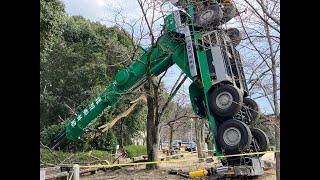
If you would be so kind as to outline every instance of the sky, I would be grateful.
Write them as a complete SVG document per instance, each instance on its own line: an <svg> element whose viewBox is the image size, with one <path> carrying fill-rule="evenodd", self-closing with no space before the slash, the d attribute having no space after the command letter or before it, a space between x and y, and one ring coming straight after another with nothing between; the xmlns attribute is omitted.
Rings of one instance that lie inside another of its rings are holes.
<svg viewBox="0 0 320 180"><path fill-rule="evenodd" d="M110 21L114 15L115 10L121 10L122 14L126 17L132 18L131 20L141 17L141 12L139 8L138 4L136 0L62 0L65 5L65 9L68 15L80 15L90 20L95 22L97 21L107 26L111 26L112 24ZM173 85L180 74L181 70L175 65L169 69L165 77L164 77L163 81L167 90L170 90ZM265 101L267 100L259 99L257 101L263 113L269 113L272 111L270 105ZM181 88L182 92L181 93L188 94L188 88L191 83L191 79L187 79ZM186 103L190 103L189 97L187 99Z"/></svg>

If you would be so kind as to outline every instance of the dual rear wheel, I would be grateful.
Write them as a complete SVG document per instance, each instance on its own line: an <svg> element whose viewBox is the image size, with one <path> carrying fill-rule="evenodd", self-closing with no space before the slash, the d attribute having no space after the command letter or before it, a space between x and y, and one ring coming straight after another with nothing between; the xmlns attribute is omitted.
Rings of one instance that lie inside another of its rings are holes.
<svg viewBox="0 0 320 180"><path fill-rule="evenodd" d="M213 113L216 116L224 118L229 118L235 116L240 111L243 104L243 98L239 90L235 87L227 84L228 85L223 85L214 89L210 94L209 97L209 103L210 109Z"/></svg>
<svg viewBox="0 0 320 180"><path fill-rule="evenodd" d="M249 126L242 122L237 120L228 120L224 122L223 122L218 129L218 133L217 135L219 148L226 154L236 154L238 153L251 151L256 152L262 152L267 150L269 145L269 140L265 132L264 133L261 129L255 128L249 128Z"/></svg>
<svg viewBox="0 0 320 180"><path fill-rule="evenodd" d="M216 88L210 93L209 98L209 106L211 111L215 116L218 119L223 120L230 119L235 116L241 113L239 112L242 111L241 114L244 114L245 118L249 120L249 122L253 122L257 120L260 116L260 110L258 105L253 99L247 98L243 98L243 97L239 90L235 87L231 85L223 85L221 86Z"/></svg>

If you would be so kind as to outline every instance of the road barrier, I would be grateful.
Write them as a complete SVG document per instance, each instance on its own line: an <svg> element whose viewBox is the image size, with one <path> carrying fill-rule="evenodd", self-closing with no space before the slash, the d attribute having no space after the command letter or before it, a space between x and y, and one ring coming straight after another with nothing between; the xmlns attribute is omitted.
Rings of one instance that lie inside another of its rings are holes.
<svg viewBox="0 0 320 180"><path fill-rule="evenodd" d="M79 180L80 178L80 168L107 168L114 167L131 166L146 165L151 164L170 163L185 162L189 161L191 160L187 159L171 160L173 159L169 160L156 161L148 162L143 162L129 163L111 164L106 164L90 165L86 165L70 164L70 167L73 167L73 171L71 175L68 179L68 180L72 180L70 179L73 178L73 180ZM281 152L279 151L267 151L263 152L247 153L242 153L238 154L221 156L211 156L208 158L213 157L218 157L222 158L240 156L252 155L263 154L267 154ZM193 153L197 151L192 151L194 152L190 152L188 153ZM210 150L203 150L206 151L212 151ZM64 165L67 166L69 165Z"/></svg>
<svg viewBox="0 0 320 180"><path fill-rule="evenodd" d="M113 164L99 165L83 165L78 167L83 168L95 168L112 167L131 166L140 165L155 164L166 163L170 163L179 162L190 161L185 159L181 159L179 160L168 160L158 161L146 162L128 163ZM227 157L244 156L249 155L266 154L274 153L277 152L281 152L279 151L266 151L264 152L246 153L236 154L232 155L218 156L210 156L213 157L218 157L222 158Z"/></svg>

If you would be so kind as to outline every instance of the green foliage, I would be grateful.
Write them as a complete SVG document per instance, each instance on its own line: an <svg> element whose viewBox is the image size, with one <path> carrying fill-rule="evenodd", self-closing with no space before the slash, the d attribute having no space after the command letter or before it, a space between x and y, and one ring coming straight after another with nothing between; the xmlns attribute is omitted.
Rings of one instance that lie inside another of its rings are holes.
<svg viewBox="0 0 320 180"><path fill-rule="evenodd" d="M67 16L64 9L64 4L58 0L40 0L41 7L40 18L40 46L41 50L40 69L40 124L41 140L43 144L47 145L57 132L63 129L62 120L66 122L72 118L87 106L88 102L94 98L104 90L106 85L111 82L118 69L128 64L127 57L127 53L132 49L130 35L116 27L107 27L99 23L90 21L80 16ZM112 152L119 140L123 140L125 144L131 144L131 138L137 136L139 131L145 128L146 107L141 103L137 108L123 123L123 133L119 133L119 124L116 125L115 129L107 133L92 140L89 134L83 136L79 141L72 143L63 150L73 151L99 149ZM117 115L126 110L129 106L131 101L138 96L130 94L121 99L118 104L104 114L101 119L92 123L89 128L94 130L100 125L111 120Z"/></svg>
<svg viewBox="0 0 320 180"><path fill-rule="evenodd" d="M146 146L138 145L128 145L130 146L125 146L124 148L127 153L129 158L131 158L143 155L147 155L147 151Z"/></svg>
<svg viewBox="0 0 320 180"><path fill-rule="evenodd" d="M43 148L40 148L40 158L42 162L47 163L54 164L58 164L62 162L66 163L85 162L90 162L98 160L96 159L105 160L111 161L112 157L111 154L105 151L100 151L96 150L88 152L79 152L71 153L60 151L51 151L47 149Z"/></svg>
<svg viewBox="0 0 320 180"><path fill-rule="evenodd" d="M55 135L63 130L64 126L65 125L61 123L59 124L53 125L46 127L42 132L41 130L40 137L40 141L45 145L49 144L52 139L53 139Z"/></svg>
<svg viewBox="0 0 320 180"><path fill-rule="evenodd" d="M111 130L104 135L102 135L94 139L91 143L92 144L91 146L98 150L103 150L114 153L116 149L116 146L118 143L117 139L113 132Z"/></svg>
<svg viewBox="0 0 320 180"><path fill-rule="evenodd" d="M111 82L112 79L119 67L117 66L111 68L109 64L115 64L123 60L120 56L120 52L124 53L128 51L129 43L130 38L123 32L115 28L109 28L98 23L93 23L79 16L65 18L66 25L63 27L62 38L56 41L52 46L52 51L49 53L47 61L41 63L40 70L40 109L41 129L45 126L57 123L59 118L66 119L75 114L71 110L78 112L82 110L92 98L96 97L103 89L107 83Z"/></svg>
<svg viewBox="0 0 320 180"><path fill-rule="evenodd" d="M78 151L97 150L107 151L111 153L115 152L115 149L118 142L115 134L111 131L108 132L96 138L92 139L91 138L90 134L87 134L87 136L82 137L82 139L76 142L73 142L62 150L68 150L74 152ZM56 125L52 125L45 128L41 131L40 136L40 140L43 145L45 145L49 144L52 139L53 139L55 135L63 130L65 126L64 124L58 124Z"/></svg>
<svg viewBox="0 0 320 180"><path fill-rule="evenodd" d="M46 59L47 54L51 51L52 46L60 36L62 32L62 29L65 24L65 16L66 16L64 8L64 4L59 0L40 0L40 51L41 61L45 61Z"/></svg>

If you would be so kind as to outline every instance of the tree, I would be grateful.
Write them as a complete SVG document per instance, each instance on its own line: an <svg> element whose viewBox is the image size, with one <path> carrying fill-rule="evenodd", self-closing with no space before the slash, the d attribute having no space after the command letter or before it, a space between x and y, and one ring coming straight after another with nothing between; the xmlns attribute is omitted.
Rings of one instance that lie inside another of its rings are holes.
<svg viewBox="0 0 320 180"><path fill-rule="evenodd" d="M147 60L145 65L146 73L146 81L142 90L147 98L147 141L148 161L156 161L158 158L158 150L160 139L161 121L169 103L178 90L186 79L186 76L180 75L174 87L170 93L166 101L162 95L163 89L161 86L163 77L167 74L164 72L159 78L155 78L150 72L151 63L150 54L152 54L155 48L158 44L159 37L161 36L163 28L159 26L159 22L163 22L164 12L162 9L163 2L154 0L136 0L141 11L141 16L134 20L128 21L124 14L119 10L114 10L115 15L112 20L107 19L107 21L113 23L120 29L128 31L131 37L132 50L128 53L129 61L133 61L137 58L141 51L140 48L141 42L144 41L143 46L147 46L148 50L146 54ZM157 164L147 165L147 169L157 168Z"/></svg>
<svg viewBox="0 0 320 180"><path fill-rule="evenodd" d="M56 40L60 38L65 21L66 13L65 15L64 4L59 0L40 0L40 61L41 63L45 61L46 61L46 57L51 50L53 45L56 41Z"/></svg>
<svg viewBox="0 0 320 180"><path fill-rule="evenodd" d="M75 116L87 103L104 89L106 84L110 82L118 69L126 65L131 62L123 60L128 59L127 53L132 47L129 34L122 30L116 27L107 27L99 23L92 22L80 16L69 16L65 15L64 6L60 1L41 0L40 38L41 49L41 53L47 56L41 56L40 67L40 120L42 141L47 141L60 131L69 118ZM110 150L114 143L106 144L107 141L116 142L115 137L118 133L114 130L94 140L89 140L91 133L84 135L82 140L76 143L72 143L68 148L72 150L101 149ZM146 111L136 111L124 124L126 129L124 135L128 134L132 134L129 138L137 134L137 132L145 127L142 121ZM127 100L134 97L129 95L123 97L113 109L111 109L88 127L88 131L93 131L99 124L108 121L126 107L121 106L126 103ZM42 142L45 144L49 142Z"/></svg>
<svg viewBox="0 0 320 180"><path fill-rule="evenodd" d="M160 105L161 98L160 94L162 90L160 86L162 79L167 72L163 73L159 79L153 77L150 72L151 66L151 61L150 56L158 43L159 37L162 33L163 28L158 29L157 23L159 20L163 20L164 16L163 12L160 10L160 14L156 14L158 9L161 9L163 3L159 1L153 0L137 0L142 14L142 19L147 29L150 44L149 45L150 47L147 54L146 75L146 82L144 86L144 90L146 94L147 100L147 145L148 161L157 161L159 157L158 152L160 141L160 125L161 119L168 104L186 79L186 75L181 79L182 76L179 77L177 81L178 85L171 91L170 96L166 102L162 105ZM158 168L158 164L148 164L146 169L151 169Z"/></svg>
<svg viewBox="0 0 320 180"><path fill-rule="evenodd" d="M240 15L238 20L240 20L240 27L242 30L244 35L242 44L240 48L246 55L246 67L249 73L247 74L250 89L252 93L251 95L255 100L263 98L267 102L268 102L277 122L274 123L275 133L276 150L280 150L280 129L279 125L280 119L280 99L279 95L280 89L279 85L280 79L280 4L280 0L243 0L245 1L235 3L240 12L248 12ZM277 179L280 179L280 153L276 153L276 159Z"/></svg>
<svg viewBox="0 0 320 180"><path fill-rule="evenodd" d="M92 23L82 17L76 16L66 19L66 25L62 33L62 37L58 42L53 45L53 50L49 54L47 62L42 64L40 80L41 117L42 127L46 124L48 125L56 123L67 118L71 115L74 115L86 105L88 101L95 97L98 93L102 91L107 83L110 82L116 71L119 67L109 68L110 65L123 59L111 50L115 48L120 49L127 49L130 45L125 40L123 32L115 28L108 28L98 23Z"/></svg>
<svg viewBox="0 0 320 180"><path fill-rule="evenodd" d="M172 146L173 140L174 135L180 133L178 132L185 134L184 130L186 130L190 131L189 127L191 123L190 119L198 117L193 114L193 112L190 104L185 104L186 98L190 98L181 92L183 90L179 90L180 93L175 96L175 99L168 104L168 107L165 113L167 113L162 116L161 125L161 129L163 129L167 128L167 131L163 130L161 134L165 135L169 135L169 150L173 150ZM161 138L166 140L166 137Z"/></svg>

